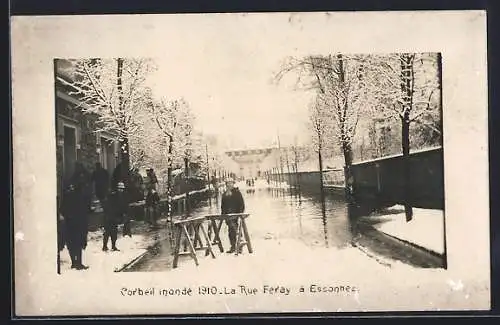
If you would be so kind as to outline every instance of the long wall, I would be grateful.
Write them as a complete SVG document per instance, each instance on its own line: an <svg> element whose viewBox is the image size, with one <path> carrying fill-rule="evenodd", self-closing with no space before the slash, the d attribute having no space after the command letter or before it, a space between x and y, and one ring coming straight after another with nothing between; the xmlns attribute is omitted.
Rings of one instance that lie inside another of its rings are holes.
<svg viewBox="0 0 500 325"><path fill-rule="evenodd" d="M354 178L355 195L357 203L370 209L374 209L395 204L400 204L404 202L403 162L401 154L369 161L355 163L352 167ZM412 153L410 157L410 171L411 175L410 184L410 201L413 207L444 209L444 185L443 152L442 148L435 148ZM299 185L301 189L308 191L319 192L320 172L305 172L289 175L285 173L282 177L282 181L289 183L293 186ZM328 190L340 193L339 188L343 186L343 170L338 170L326 171L323 178ZM271 174L271 181L280 177Z"/></svg>
<svg viewBox="0 0 500 325"><path fill-rule="evenodd" d="M353 171L355 182L355 190L358 201L385 206L404 202L404 192L403 161L401 155L393 156L366 162L357 163L353 165ZM409 198L412 206L425 208L444 209L444 183L443 152L442 148L436 148L410 154L410 189Z"/></svg>

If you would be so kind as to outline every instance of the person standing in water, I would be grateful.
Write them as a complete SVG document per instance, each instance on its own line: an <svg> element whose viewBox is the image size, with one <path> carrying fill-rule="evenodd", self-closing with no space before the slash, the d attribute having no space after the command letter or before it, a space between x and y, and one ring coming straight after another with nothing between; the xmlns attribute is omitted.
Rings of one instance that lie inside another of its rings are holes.
<svg viewBox="0 0 500 325"><path fill-rule="evenodd" d="M221 214L243 213L245 210L245 205L243 197L241 193L237 187L234 187L235 182L232 178L226 179L226 187L225 191L222 196L221 203ZM230 250L226 253L234 253L236 249L236 245L237 219L228 220L226 222L228 226L228 232L230 244L231 245Z"/></svg>

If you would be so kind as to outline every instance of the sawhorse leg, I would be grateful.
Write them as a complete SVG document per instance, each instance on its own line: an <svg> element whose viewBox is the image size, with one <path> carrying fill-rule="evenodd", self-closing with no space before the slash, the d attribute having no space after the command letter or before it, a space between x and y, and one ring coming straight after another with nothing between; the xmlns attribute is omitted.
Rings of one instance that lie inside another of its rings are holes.
<svg viewBox="0 0 500 325"><path fill-rule="evenodd" d="M206 254L205 254L206 256L210 254L213 257L211 258L215 258L215 255L212 249L212 245L203 225L204 224L200 224L200 229L202 233L202 234L205 239L207 246Z"/></svg>
<svg viewBox="0 0 500 325"><path fill-rule="evenodd" d="M189 233L185 224L184 224L180 226L177 226L177 233L176 244L173 263L173 268L176 268L178 264L178 259L180 254L181 255L180 251L181 245L181 241L184 234L185 239L188 243L189 254L194 260L197 267L199 265L195 249L191 240Z"/></svg>
<svg viewBox="0 0 500 325"><path fill-rule="evenodd" d="M198 260L196 255L196 251L189 235L189 233L186 226L184 224L182 227L185 235L188 242L188 247L191 254L190 254L194 260L197 267L199 265Z"/></svg>
<svg viewBox="0 0 500 325"><path fill-rule="evenodd" d="M245 218L242 218L241 222L242 224L243 232L245 237L245 241L249 252L250 254L253 253L253 249L251 243L250 238L247 227Z"/></svg>
<svg viewBox="0 0 500 325"><path fill-rule="evenodd" d="M236 243L237 248L236 251L236 255L240 254L242 251L244 246L246 245L249 252L249 253L253 253L253 250L251 245L250 238L246 224L245 218L239 217L238 218L237 236ZM243 239L241 238L244 237Z"/></svg>
<svg viewBox="0 0 500 325"><path fill-rule="evenodd" d="M200 248L204 248L204 246L199 234L201 223L197 223L199 224L191 224L191 228L193 233L193 242L195 249Z"/></svg>
<svg viewBox="0 0 500 325"><path fill-rule="evenodd" d="M241 237L242 233L241 224L241 218L238 217L237 220L236 239L236 245L235 250L236 250L235 254L238 255L242 249Z"/></svg>
<svg viewBox="0 0 500 325"><path fill-rule="evenodd" d="M181 246L181 241L183 232L182 231L181 226L174 226L175 235L176 235L174 251L173 268L176 268L178 264L178 260Z"/></svg>
<svg viewBox="0 0 500 325"><path fill-rule="evenodd" d="M220 231L222 227L223 220L220 220L220 222L217 226L217 223L215 219L211 219L211 226L213 230L214 234L214 239L213 244L217 244L221 253L225 252L221 242L220 235Z"/></svg>

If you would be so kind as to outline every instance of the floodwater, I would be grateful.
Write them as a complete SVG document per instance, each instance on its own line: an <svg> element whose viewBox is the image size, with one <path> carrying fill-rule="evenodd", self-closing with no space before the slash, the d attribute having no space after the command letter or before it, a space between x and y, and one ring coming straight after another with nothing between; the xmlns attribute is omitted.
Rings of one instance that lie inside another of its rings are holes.
<svg viewBox="0 0 500 325"><path fill-rule="evenodd" d="M297 240L308 246L321 246L336 249L351 246L355 243L367 248L374 254L369 254L366 258L386 257L423 267L435 267L428 260L426 256L421 256L410 248L401 249L401 246L387 244L368 234L358 233L354 217L349 214L348 206L343 197L339 195L329 195L323 200L318 196L302 194L286 189L265 189L241 190L245 200L246 212L250 214L248 222L249 231L252 238L272 239L276 238ZM125 271L163 271L172 268L173 255L171 247L172 243L168 240L163 240L152 249L137 263ZM192 207L191 216L197 216L220 213L220 200L213 197L202 200ZM220 234L224 247L227 248L228 244L226 227L224 225ZM218 248L214 246L214 251L218 254ZM181 258L179 266L183 263Z"/></svg>

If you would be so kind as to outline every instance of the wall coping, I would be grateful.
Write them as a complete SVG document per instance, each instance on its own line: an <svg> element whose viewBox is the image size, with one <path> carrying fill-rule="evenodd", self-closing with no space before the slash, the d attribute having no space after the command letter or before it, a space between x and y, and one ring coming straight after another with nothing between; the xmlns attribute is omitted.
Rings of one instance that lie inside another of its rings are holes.
<svg viewBox="0 0 500 325"><path fill-rule="evenodd" d="M367 160L352 163L353 166L358 165L366 164L390 159L394 158L403 157L402 153L391 155L390 155L378 158ZM436 147L432 147L426 148L410 151L410 156L422 153L436 151L442 150L443 148L442 146L438 146Z"/></svg>

